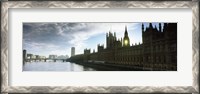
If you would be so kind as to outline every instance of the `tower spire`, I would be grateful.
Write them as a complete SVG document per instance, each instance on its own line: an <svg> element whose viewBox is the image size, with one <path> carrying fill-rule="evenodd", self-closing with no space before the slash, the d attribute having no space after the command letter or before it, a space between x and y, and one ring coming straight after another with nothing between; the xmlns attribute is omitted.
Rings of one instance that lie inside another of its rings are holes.
<svg viewBox="0 0 200 94"><path fill-rule="evenodd" d="M149 29L150 27L152 30L153 27L151 22L149 25Z"/></svg>
<svg viewBox="0 0 200 94"><path fill-rule="evenodd" d="M142 32L144 32L144 24L142 22Z"/></svg>
<svg viewBox="0 0 200 94"><path fill-rule="evenodd" d="M162 32L161 27L161 23L159 23L159 32Z"/></svg>
<svg viewBox="0 0 200 94"><path fill-rule="evenodd" d="M117 40L116 36L116 32L114 32L114 39Z"/></svg>
<svg viewBox="0 0 200 94"><path fill-rule="evenodd" d="M127 30L127 26L125 26L125 30L123 42L123 46L125 47L126 46L130 46L130 43L128 34Z"/></svg>
<svg viewBox="0 0 200 94"><path fill-rule="evenodd" d="M127 26L125 26L125 34L128 34L127 30Z"/></svg>

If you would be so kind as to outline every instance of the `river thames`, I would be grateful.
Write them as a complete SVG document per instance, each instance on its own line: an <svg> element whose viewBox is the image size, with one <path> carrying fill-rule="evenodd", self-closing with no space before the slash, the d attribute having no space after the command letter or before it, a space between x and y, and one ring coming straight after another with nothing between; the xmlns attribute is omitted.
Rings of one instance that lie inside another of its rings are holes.
<svg viewBox="0 0 200 94"><path fill-rule="evenodd" d="M56 62L51 61L45 62L41 62L37 61L39 62L26 62L23 67L23 71L78 71L76 72L85 71L96 71L95 69L88 67L87 67L77 64L69 62L56 61Z"/></svg>

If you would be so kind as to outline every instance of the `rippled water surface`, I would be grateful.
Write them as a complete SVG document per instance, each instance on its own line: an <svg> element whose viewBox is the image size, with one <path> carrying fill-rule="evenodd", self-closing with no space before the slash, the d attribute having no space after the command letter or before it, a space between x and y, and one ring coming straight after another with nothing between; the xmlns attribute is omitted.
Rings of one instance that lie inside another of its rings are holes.
<svg viewBox="0 0 200 94"><path fill-rule="evenodd" d="M84 66L69 62L64 62L60 61L52 62L48 61L50 62L29 62L25 63L23 67L23 71L95 71L95 69L87 67L84 67Z"/></svg>

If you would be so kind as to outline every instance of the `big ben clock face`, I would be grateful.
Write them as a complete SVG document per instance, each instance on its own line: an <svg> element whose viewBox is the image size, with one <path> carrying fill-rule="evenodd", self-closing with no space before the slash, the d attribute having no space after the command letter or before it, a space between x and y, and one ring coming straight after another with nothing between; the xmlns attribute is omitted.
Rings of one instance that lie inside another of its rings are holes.
<svg viewBox="0 0 200 94"><path fill-rule="evenodd" d="M124 42L127 47L128 44L128 40L125 40Z"/></svg>

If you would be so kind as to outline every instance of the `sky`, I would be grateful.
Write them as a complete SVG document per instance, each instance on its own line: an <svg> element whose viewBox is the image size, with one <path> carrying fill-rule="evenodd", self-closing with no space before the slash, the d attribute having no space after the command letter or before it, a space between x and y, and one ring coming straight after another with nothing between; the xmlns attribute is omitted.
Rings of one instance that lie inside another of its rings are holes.
<svg viewBox="0 0 200 94"><path fill-rule="evenodd" d="M127 26L127 29L130 40L130 45L137 43L142 43L142 31L141 27L142 23L75 23L61 22L55 23L57 22L49 23L45 22L43 23L23 23L23 49L27 50L27 53L31 53L31 54L44 56L48 57L50 54L59 55L66 55L71 56L71 47L75 47L75 54L83 54L84 49L86 48L91 49L92 53L94 48L95 51L97 51L97 45L100 44L104 44L104 49L106 46L106 35L109 31L113 33L116 32L117 39L119 38L123 38L125 29L125 26ZM145 28L149 27L149 23L143 23ZM152 27L156 26L158 29L158 23L154 22ZM163 27L163 22L162 25Z"/></svg>

